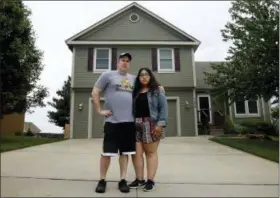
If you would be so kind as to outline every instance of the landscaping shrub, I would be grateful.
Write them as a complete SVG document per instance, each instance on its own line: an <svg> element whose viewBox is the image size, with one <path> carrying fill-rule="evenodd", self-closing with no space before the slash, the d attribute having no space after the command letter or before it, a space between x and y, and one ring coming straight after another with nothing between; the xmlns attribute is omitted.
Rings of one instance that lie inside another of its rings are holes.
<svg viewBox="0 0 280 198"><path fill-rule="evenodd" d="M30 128L25 135L26 136L33 136L35 135L31 132Z"/></svg>
<svg viewBox="0 0 280 198"><path fill-rule="evenodd" d="M239 124L234 124L234 128L235 128L237 134L244 135L248 134L249 133L249 129L246 127Z"/></svg>
<svg viewBox="0 0 280 198"><path fill-rule="evenodd" d="M247 127L255 127L256 125L259 121L253 120L245 120L241 122L240 125Z"/></svg>
<svg viewBox="0 0 280 198"><path fill-rule="evenodd" d="M15 132L14 135L17 136L22 136L23 134L23 132L17 131L19 132Z"/></svg>
<svg viewBox="0 0 280 198"><path fill-rule="evenodd" d="M274 124L269 123L261 122L263 123L258 123L258 129L262 132L267 135L274 136L275 136L279 133L276 132L276 128L272 125Z"/></svg>
<svg viewBox="0 0 280 198"><path fill-rule="evenodd" d="M278 134L277 131L274 125L270 123L262 121L247 120L242 122L241 125L247 128L248 128L248 132L251 133L263 134L273 136L278 136L279 132Z"/></svg>

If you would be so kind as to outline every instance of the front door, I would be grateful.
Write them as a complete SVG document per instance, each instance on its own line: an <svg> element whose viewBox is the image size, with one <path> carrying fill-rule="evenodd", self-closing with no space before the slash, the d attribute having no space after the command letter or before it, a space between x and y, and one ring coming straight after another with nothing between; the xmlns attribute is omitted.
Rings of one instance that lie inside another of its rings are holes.
<svg viewBox="0 0 280 198"><path fill-rule="evenodd" d="M198 95L198 112L199 118L198 116L199 121L198 119L199 122L203 121L203 120L208 118L209 119L209 123L212 124L212 115L211 106L210 95L204 94L200 94L202 95Z"/></svg>

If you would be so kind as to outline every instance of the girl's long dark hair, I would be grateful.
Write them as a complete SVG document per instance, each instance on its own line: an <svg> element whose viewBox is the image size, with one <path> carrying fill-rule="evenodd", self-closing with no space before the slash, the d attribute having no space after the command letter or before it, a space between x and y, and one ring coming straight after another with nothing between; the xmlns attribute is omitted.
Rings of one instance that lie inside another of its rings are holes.
<svg viewBox="0 0 280 198"><path fill-rule="evenodd" d="M133 96L134 98L141 89L142 87L142 85L139 78L140 78L140 75L143 70L147 71L147 72L150 76L150 80L148 84L149 90L153 91L152 92L152 93L157 90L159 89L159 84L156 79L152 71L150 70L152 69L147 68L143 68L139 69L139 70L135 81L133 93Z"/></svg>

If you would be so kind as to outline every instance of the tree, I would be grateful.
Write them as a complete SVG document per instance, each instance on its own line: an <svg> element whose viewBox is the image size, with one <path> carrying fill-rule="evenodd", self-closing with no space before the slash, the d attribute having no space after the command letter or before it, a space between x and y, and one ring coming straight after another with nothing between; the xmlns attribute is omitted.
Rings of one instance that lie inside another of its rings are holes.
<svg viewBox="0 0 280 198"><path fill-rule="evenodd" d="M279 106L275 106L277 107L273 107L271 110L271 112L272 118L278 120L279 118Z"/></svg>
<svg viewBox="0 0 280 198"><path fill-rule="evenodd" d="M23 113L30 110L30 108L38 106L45 107L44 98L48 96L48 89L45 87L37 83L40 77L40 75L43 69L42 58L43 54L35 45L35 34L31 23L29 17L31 14L30 10L25 6L21 0L6 1L0 0L1 15L0 16L0 44L1 48L0 52L1 74L1 119L4 114L8 114L16 112L19 113Z"/></svg>
<svg viewBox="0 0 280 198"><path fill-rule="evenodd" d="M270 106L271 104L271 113L272 119L277 120L279 120L279 99L275 99L271 102Z"/></svg>
<svg viewBox="0 0 280 198"><path fill-rule="evenodd" d="M225 62L211 66L214 72L205 72L205 81L213 87L213 94L217 96L227 97L231 103L241 98L246 100L255 99L262 97L267 101L273 97L279 97L279 25L279 6L278 2L271 0L264 0L260 1L250 0L244 1L236 1L232 2L232 6L229 10L232 20L225 25L225 29L221 30L223 41L227 42L231 41L233 43L228 51L228 55Z"/></svg>
<svg viewBox="0 0 280 198"><path fill-rule="evenodd" d="M65 124L69 124L70 110L70 100L71 78L69 75L68 78L65 82L64 80L64 84L61 90L59 90L55 93L59 96L59 98L53 97L52 102L48 102L49 105L56 109L56 111L48 111L48 117L50 122L60 127L65 127Z"/></svg>

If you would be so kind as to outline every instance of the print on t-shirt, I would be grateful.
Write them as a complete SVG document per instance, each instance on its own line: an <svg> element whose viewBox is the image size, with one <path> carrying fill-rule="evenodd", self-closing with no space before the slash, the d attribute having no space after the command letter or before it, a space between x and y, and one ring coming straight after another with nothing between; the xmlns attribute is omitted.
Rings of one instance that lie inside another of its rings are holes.
<svg viewBox="0 0 280 198"><path fill-rule="evenodd" d="M133 91L133 87L128 79L122 79L121 82L121 84L117 84L116 87L116 91L122 91L131 92Z"/></svg>

